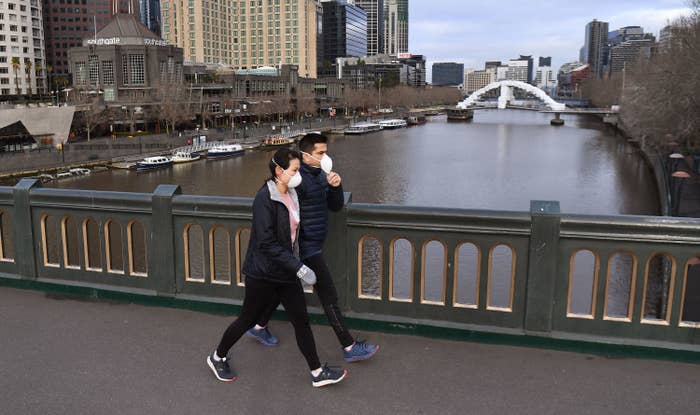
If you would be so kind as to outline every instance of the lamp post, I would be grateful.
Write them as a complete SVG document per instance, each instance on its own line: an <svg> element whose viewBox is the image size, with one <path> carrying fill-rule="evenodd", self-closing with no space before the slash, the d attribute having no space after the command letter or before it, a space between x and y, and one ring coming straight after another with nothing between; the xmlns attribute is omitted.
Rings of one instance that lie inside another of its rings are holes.
<svg viewBox="0 0 700 415"><path fill-rule="evenodd" d="M678 216L680 208L680 202L682 193L682 189L686 179L691 177L689 173L685 171L675 171L671 174L672 186L672 216Z"/></svg>

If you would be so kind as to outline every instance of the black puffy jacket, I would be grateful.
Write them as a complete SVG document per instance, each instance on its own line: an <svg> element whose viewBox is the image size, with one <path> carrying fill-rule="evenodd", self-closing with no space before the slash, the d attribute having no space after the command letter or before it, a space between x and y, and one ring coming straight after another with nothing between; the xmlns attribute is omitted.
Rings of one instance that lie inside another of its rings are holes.
<svg viewBox="0 0 700 415"><path fill-rule="evenodd" d="M253 218L249 244L242 270L247 277L275 282L294 283L298 281L296 274L302 264L298 257L298 251L297 244L292 246L290 229L289 212L282 200L274 181L270 181L258 191L253 204ZM294 189L287 190L298 205L298 200Z"/></svg>
<svg viewBox="0 0 700 415"><path fill-rule="evenodd" d="M325 173L319 168L314 168L302 162L300 170L302 177L302 183L296 188L300 203L300 215L301 219L299 239L300 255L303 260L321 252L328 230L328 210L337 211L343 209L344 201L342 184L336 188L329 185Z"/></svg>

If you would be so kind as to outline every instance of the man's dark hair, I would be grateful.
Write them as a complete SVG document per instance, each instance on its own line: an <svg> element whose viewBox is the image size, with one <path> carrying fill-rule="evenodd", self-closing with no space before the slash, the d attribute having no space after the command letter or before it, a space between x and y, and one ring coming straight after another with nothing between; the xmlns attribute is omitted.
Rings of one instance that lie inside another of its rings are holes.
<svg viewBox="0 0 700 415"><path fill-rule="evenodd" d="M309 133L302 138L299 143L299 148L301 152L311 153L317 143L327 143L328 140L326 136L316 133Z"/></svg>

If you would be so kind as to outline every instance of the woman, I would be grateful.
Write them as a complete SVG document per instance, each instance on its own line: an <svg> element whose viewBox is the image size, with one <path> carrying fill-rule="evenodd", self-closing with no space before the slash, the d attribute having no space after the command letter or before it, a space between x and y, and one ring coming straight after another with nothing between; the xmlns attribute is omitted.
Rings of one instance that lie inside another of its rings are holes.
<svg viewBox="0 0 700 415"><path fill-rule="evenodd" d="M299 205L294 188L302 182L299 172L301 155L297 152L284 148L276 152L269 164L271 176L257 193L253 205L253 216L250 240L242 271L245 276L245 296L240 316L226 330L217 349L206 360L218 380L229 382L238 379L230 368L227 356L229 350L248 329L252 328L272 301L280 300L294 328L298 346L310 368L313 386L318 387L340 382L346 377L348 371L334 369L320 364L307 312L304 294L300 279L309 284L315 283L316 279L314 272L299 260L297 242L299 219Z"/></svg>

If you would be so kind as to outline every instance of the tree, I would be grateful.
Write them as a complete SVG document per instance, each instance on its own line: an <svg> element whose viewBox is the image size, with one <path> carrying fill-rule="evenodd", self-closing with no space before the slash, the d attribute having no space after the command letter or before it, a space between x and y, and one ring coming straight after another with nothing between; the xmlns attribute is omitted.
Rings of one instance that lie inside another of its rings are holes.
<svg viewBox="0 0 700 415"><path fill-rule="evenodd" d="M12 57L11 62L11 63L15 77L16 94L18 95L22 94L21 93L19 81L19 77L18 73L21 66L20 59L19 57Z"/></svg>
<svg viewBox="0 0 700 415"><path fill-rule="evenodd" d="M295 110L298 120L301 120L307 114L316 114L318 111L318 106L316 102L316 96L310 89L303 88L300 84L296 91Z"/></svg>
<svg viewBox="0 0 700 415"><path fill-rule="evenodd" d="M187 87L182 82L173 82L166 85L161 85L160 92L160 104L157 112L160 118L165 121L166 129L166 133L170 134L175 131L178 123L189 121L193 115L190 105L187 98Z"/></svg>
<svg viewBox="0 0 700 415"><path fill-rule="evenodd" d="M643 137L646 145L660 149L667 149L670 140L684 144L687 151L700 151L700 75L696 69L700 62L700 0L691 1L692 13L673 22L672 36L668 42L660 46L656 54L647 61L640 61L625 71L620 91L620 102L621 106L620 121L629 134L636 137Z"/></svg>
<svg viewBox="0 0 700 415"><path fill-rule="evenodd" d="M26 77L27 88L26 89L28 94L31 93L30 87L31 85L30 76L33 65L30 59L29 58L25 58L24 62L24 66Z"/></svg>
<svg viewBox="0 0 700 415"><path fill-rule="evenodd" d="M109 119L109 115L105 110L104 106L100 103L99 96L90 94L87 90L74 89L69 98L69 102L77 107L76 117L81 126L86 132L87 141L90 142L92 132L98 127L105 124Z"/></svg>

